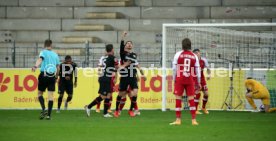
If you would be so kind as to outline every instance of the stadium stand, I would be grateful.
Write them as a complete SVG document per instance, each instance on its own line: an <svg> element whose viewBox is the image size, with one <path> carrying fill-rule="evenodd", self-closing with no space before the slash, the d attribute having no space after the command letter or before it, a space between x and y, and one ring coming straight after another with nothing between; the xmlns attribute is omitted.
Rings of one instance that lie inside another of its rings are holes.
<svg viewBox="0 0 276 141"><path fill-rule="evenodd" d="M263 22L270 23L276 21L276 13L275 15L276 4L276 0L199 0L195 1L191 0L98 0L17 0L0 0L0 67L29 67L34 64L34 59L41 48L44 40L48 38L52 39L57 50L63 50L58 52L62 56L66 54L73 55L79 64L84 64L83 60L85 55L89 55L91 60L85 60L91 62L89 66L94 68L101 51L96 51L102 49L106 43L111 43L115 45L115 49L118 49L118 45L120 41L120 35L123 30L129 31L128 39L133 41L137 52L143 66L147 67L153 64L158 67L160 64L162 23L253 23ZM248 28L248 30L261 30L274 33L276 29L265 27L259 28ZM89 40L89 50L87 54L86 45ZM13 54L15 57L15 66L12 63ZM154 50L150 53L148 49ZM14 55L13 49L16 50Z"/></svg>

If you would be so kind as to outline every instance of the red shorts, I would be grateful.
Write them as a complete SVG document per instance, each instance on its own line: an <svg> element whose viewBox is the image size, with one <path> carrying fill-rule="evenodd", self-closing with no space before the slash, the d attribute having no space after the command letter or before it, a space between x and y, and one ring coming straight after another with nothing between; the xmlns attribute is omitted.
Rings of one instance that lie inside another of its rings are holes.
<svg viewBox="0 0 276 141"><path fill-rule="evenodd" d="M111 93L115 92L115 85L114 81L115 77L112 77L111 80Z"/></svg>
<svg viewBox="0 0 276 141"><path fill-rule="evenodd" d="M208 89L205 79L203 80L201 80L201 91L208 91Z"/></svg>
<svg viewBox="0 0 276 141"><path fill-rule="evenodd" d="M174 94L179 96L183 96L184 90L186 91L186 95L189 96L194 96L195 92L195 87L193 83L191 84L184 84L180 82L175 82L174 87Z"/></svg>

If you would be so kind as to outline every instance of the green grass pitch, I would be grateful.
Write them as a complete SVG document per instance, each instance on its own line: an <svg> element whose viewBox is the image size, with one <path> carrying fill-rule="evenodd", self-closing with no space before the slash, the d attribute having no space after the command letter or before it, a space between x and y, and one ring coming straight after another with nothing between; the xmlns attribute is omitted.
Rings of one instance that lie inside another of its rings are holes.
<svg viewBox="0 0 276 141"><path fill-rule="evenodd" d="M198 115L197 119L200 125L196 126L191 126L191 117L188 111L182 112L182 126L170 126L169 123L175 120L175 113L172 111L162 112L158 110L141 111L141 116L132 118L127 115L127 111L123 111L121 117L117 118L103 118L101 114L96 113L92 110L91 117L86 117L84 111L79 110L63 111L58 114L53 111L52 120L39 120L38 118L40 111L36 110L0 110L0 140L3 141L82 141L185 141L255 141L276 141L276 113L258 113L244 112L210 111L210 115Z"/></svg>

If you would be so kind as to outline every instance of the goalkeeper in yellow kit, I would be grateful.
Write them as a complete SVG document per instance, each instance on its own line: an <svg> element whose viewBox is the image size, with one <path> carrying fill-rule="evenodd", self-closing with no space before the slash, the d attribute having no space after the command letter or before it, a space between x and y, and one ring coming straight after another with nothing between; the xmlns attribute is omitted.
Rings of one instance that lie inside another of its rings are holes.
<svg viewBox="0 0 276 141"><path fill-rule="evenodd" d="M245 79L245 86L247 90L246 97L247 100L252 107L253 107L254 111L257 111L257 108L253 100L254 99L261 99L264 106L265 113L266 112L272 112L276 111L276 108L270 108L270 96L269 92L266 87L259 82L249 77L246 81Z"/></svg>

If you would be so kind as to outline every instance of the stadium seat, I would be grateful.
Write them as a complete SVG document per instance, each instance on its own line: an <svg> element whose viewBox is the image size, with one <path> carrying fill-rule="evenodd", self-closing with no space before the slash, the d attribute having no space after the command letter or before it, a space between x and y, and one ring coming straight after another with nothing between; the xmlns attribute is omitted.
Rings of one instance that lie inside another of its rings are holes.
<svg viewBox="0 0 276 141"><path fill-rule="evenodd" d="M95 37L80 36L68 36L63 38L63 43L84 43L88 41L88 42L92 43L99 42L99 39Z"/></svg>
<svg viewBox="0 0 276 141"><path fill-rule="evenodd" d="M98 25L94 24L77 24L79 25L75 25L74 30L81 31L108 31L113 29L110 25L96 24Z"/></svg>
<svg viewBox="0 0 276 141"><path fill-rule="evenodd" d="M131 6L133 5L133 1L131 0L97 0L96 2L96 6L103 7L120 7Z"/></svg>
<svg viewBox="0 0 276 141"><path fill-rule="evenodd" d="M124 18L124 17L121 13L115 12L89 12L87 13L86 14L86 18L93 19L115 19Z"/></svg>
<svg viewBox="0 0 276 141"><path fill-rule="evenodd" d="M84 49L65 49L67 50L61 49L54 49L54 50L57 54L65 56L66 55L72 55L77 56L84 55L85 52Z"/></svg>

